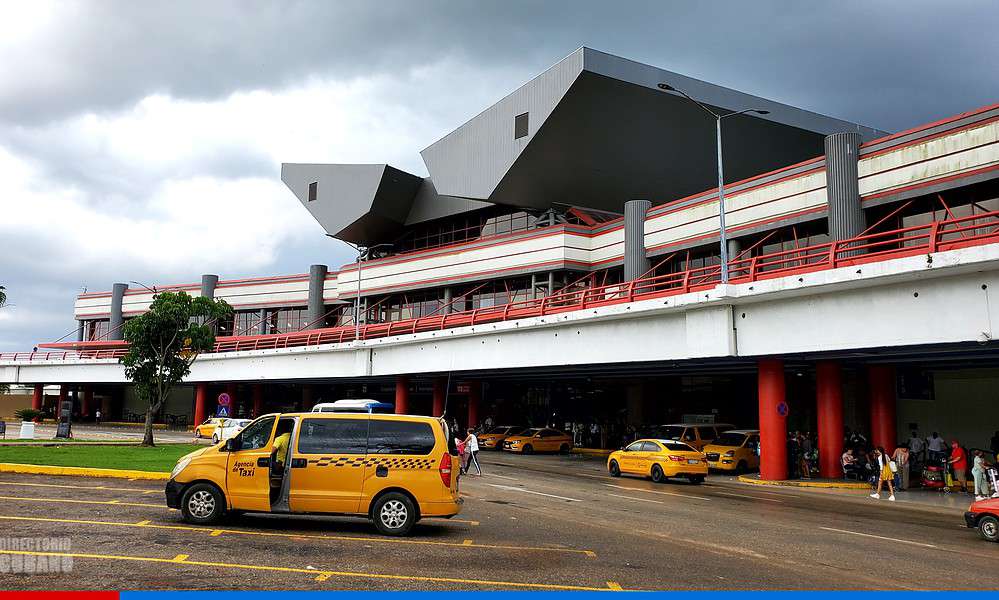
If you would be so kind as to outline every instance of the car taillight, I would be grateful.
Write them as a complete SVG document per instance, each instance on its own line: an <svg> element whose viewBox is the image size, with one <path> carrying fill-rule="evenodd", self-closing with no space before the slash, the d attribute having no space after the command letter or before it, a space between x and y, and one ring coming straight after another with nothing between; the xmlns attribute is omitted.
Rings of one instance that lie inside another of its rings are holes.
<svg viewBox="0 0 999 600"><path fill-rule="evenodd" d="M668 456L671 461L677 462L685 460L684 457L676 455L670 455Z"/></svg>
<svg viewBox="0 0 999 600"><path fill-rule="evenodd" d="M439 466L439 473L442 481L445 487L450 488L451 486L452 460L450 453L444 453L442 456Z"/></svg>

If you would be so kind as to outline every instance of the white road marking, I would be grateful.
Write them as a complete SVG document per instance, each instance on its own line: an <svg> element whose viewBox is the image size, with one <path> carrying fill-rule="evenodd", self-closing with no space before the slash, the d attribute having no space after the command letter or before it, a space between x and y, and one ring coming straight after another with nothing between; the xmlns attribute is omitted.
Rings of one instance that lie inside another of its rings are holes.
<svg viewBox="0 0 999 600"><path fill-rule="evenodd" d="M597 475L582 473L578 473L577 475L594 478L601 479L610 479L612 478L606 475Z"/></svg>
<svg viewBox="0 0 999 600"><path fill-rule="evenodd" d="M882 536L871 534L827 527L820 527L820 529L833 532L848 534L896 542L930 548L937 548L938 546L931 544L896 538Z"/></svg>
<svg viewBox="0 0 999 600"><path fill-rule="evenodd" d="M561 496L539 492L519 487L496 484L486 484L493 487L494 487L511 491L517 491L530 494L544 496L568 501L575 502L582 502L582 500L578 499Z"/></svg>
<svg viewBox="0 0 999 600"><path fill-rule="evenodd" d="M752 495L744 494L733 493L720 491L715 491L716 494L728 496L733 497L745 498L762 501L766 501L778 503L783 503L783 501L781 500L770 498L765 498Z"/></svg>
<svg viewBox="0 0 999 600"><path fill-rule="evenodd" d="M625 486L621 486L612 484L604 484L606 486L619 489L664 495L700 500L706 501L710 501L710 498L694 495L644 489Z"/></svg>
<svg viewBox="0 0 999 600"><path fill-rule="evenodd" d="M493 473L489 473L491 474L487 474L487 477L495 477L508 480L519 481L519 479L512 477L497 474Z"/></svg>
<svg viewBox="0 0 999 600"><path fill-rule="evenodd" d="M663 502L655 500L642 498L638 498L630 496L622 495L618 494L608 493L607 496L609 496L631 500L663 504Z"/></svg>

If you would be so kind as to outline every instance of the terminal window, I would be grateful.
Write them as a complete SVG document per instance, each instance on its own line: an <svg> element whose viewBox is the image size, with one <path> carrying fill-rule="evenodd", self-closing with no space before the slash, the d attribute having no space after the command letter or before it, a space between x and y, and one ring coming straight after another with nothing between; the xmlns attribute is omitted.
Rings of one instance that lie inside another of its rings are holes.
<svg viewBox="0 0 999 600"><path fill-rule="evenodd" d="M514 139L519 139L528 135L529 113L525 112L515 117Z"/></svg>
<svg viewBox="0 0 999 600"><path fill-rule="evenodd" d="M318 181L309 184L308 199L311 202L316 200L317 196L318 186Z"/></svg>

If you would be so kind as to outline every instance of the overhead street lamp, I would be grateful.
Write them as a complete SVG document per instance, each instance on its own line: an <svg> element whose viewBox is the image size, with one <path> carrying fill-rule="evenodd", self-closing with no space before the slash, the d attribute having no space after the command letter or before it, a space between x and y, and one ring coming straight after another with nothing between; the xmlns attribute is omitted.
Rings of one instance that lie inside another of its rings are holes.
<svg viewBox="0 0 999 600"><path fill-rule="evenodd" d="M384 243L368 246L357 245L341 240L355 249L358 253L356 261L357 267L357 293L354 304L355 340L359 339L360 331L360 320L361 279L362 261L370 258L372 252L380 248L392 247L392 243ZM325 235L330 238L337 239L334 235L327 233Z"/></svg>
<svg viewBox="0 0 999 600"><path fill-rule="evenodd" d="M748 113L753 113L763 115L769 114L769 110L755 109L746 109L719 114L699 101L690 96L682 90L665 83L659 83L658 88L667 92L676 92L694 103L716 120L717 160L719 208L720 240L721 284L727 284L729 280L727 237L725 214L722 143L722 119L733 116Z"/></svg>

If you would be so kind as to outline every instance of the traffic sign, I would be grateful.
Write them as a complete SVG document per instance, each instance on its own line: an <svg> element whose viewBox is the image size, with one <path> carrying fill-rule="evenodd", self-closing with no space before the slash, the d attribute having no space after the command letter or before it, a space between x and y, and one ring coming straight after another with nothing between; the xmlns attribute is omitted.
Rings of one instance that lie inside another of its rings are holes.
<svg viewBox="0 0 999 600"><path fill-rule="evenodd" d="M217 417L229 417L229 408L226 406L219 406L217 412Z"/></svg>
<svg viewBox="0 0 999 600"><path fill-rule="evenodd" d="M217 402L219 406L229 406L231 402L231 398L228 393L222 392L218 397Z"/></svg>
<svg viewBox="0 0 999 600"><path fill-rule="evenodd" d="M782 417L786 417L789 412L789 408L786 402L783 401L778 403L776 409L778 414Z"/></svg>

